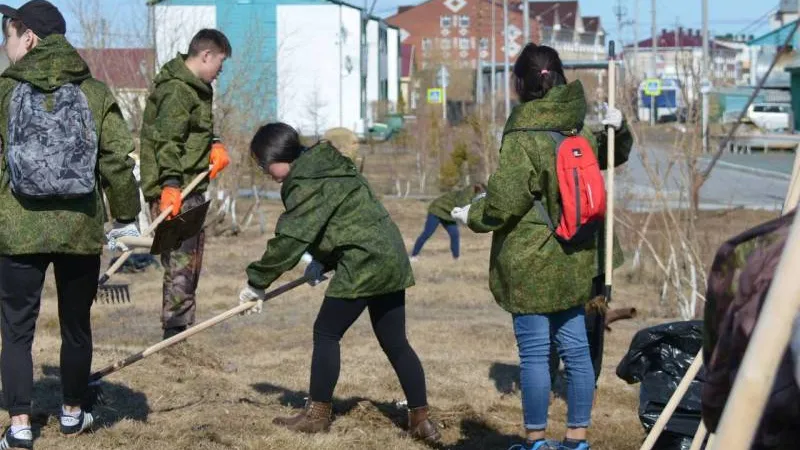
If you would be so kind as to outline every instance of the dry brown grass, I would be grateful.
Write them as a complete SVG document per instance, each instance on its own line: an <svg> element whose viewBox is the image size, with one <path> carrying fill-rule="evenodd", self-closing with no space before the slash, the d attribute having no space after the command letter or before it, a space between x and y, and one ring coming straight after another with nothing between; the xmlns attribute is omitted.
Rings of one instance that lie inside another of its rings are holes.
<svg viewBox="0 0 800 450"><path fill-rule="evenodd" d="M271 419L301 405L307 389L313 323L324 289L303 286L267 304L263 315L237 317L192 339L189 344L158 354L107 378L105 392L112 402L99 409L101 417L97 432L69 440L59 436L54 415L59 405L58 364L58 337L53 284L49 279L34 351L36 372L35 403L39 450L72 448L91 449L409 449L426 447L400 436L405 413L394 405L403 396L396 378L372 334L368 320L360 319L342 341L342 374L336 392L336 419L330 433L316 436L299 435L271 425ZM516 348L509 315L496 306L487 287L489 236L463 233L462 259L452 262L445 233L439 232L429 241L415 270L417 286L408 291L408 333L426 369L430 400L436 419L443 425L443 447L458 449L504 449L518 440L521 419ZM614 375L615 366L626 351L635 330L660 322L656 288L624 281L631 278L622 276L616 288L616 306L634 306L647 313L637 319L619 323L609 335L591 439L597 450L637 449L644 435L637 419L638 386L628 386ZM97 305L94 309L95 369L159 340L160 272L150 271L144 274L120 277L132 282L132 305ZM215 238L208 243L205 267L199 293L199 319L204 319L236 305L245 265L263 252L267 237L246 234L239 237ZM385 201L404 234L409 248L421 229L425 212L425 202ZM550 437L559 438L564 431L565 405L562 399L552 400ZM267 204L270 226L276 221L280 206L274 202ZM731 218L713 223L731 228ZM284 276L284 281L301 274L297 270ZM715 228L720 237L731 233Z"/></svg>

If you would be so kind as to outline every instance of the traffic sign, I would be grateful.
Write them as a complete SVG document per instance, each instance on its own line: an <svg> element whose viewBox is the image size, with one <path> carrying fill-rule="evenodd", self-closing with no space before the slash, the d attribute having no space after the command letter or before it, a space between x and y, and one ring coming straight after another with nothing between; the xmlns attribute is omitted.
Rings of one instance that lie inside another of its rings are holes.
<svg viewBox="0 0 800 450"><path fill-rule="evenodd" d="M441 88L429 88L427 91L427 102L430 104L441 104L443 101L443 93Z"/></svg>
<svg viewBox="0 0 800 450"><path fill-rule="evenodd" d="M648 96L659 96L662 91L662 83L660 79L647 79L645 82L644 93Z"/></svg>

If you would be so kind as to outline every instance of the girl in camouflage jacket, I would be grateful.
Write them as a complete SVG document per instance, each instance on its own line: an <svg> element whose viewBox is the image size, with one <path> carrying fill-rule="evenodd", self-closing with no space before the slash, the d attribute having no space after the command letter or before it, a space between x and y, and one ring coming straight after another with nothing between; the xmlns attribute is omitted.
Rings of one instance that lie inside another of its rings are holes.
<svg viewBox="0 0 800 450"><path fill-rule="evenodd" d="M489 179L487 196L463 208L455 208L452 216L463 221L475 232L493 232L490 266L490 287L498 304L511 313L519 350L524 417L527 441L523 449L542 450L553 448L589 450L586 435L590 420L595 382L585 324L585 304L594 297L593 279L599 275L598 238L576 245L562 245L548 227L546 218L540 217L534 206L534 200L540 200L551 217L561 217L555 162L556 147L550 132L579 133L589 141L603 170L606 164L604 139L598 139L583 125L586 113L586 101L581 83L577 81L567 84L558 53L550 47L528 44L514 65L517 92L522 103L514 109L506 124L498 169ZM548 364L551 336L566 367L567 376L568 430L563 443L544 441L551 384ZM626 162L632 142L618 110L610 109L602 123L618 128L616 156L619 163Z"/></svg>
<svg viewBox="0 0 800 450"><path fill-rule="evenodd" d="M251 152L260 167L281 185L281 196L286 210L278 220L275 237L270 240L262 257L247 268L248 282L240 294L240 302L259 301L256 311L260 312L266 289L283 273L296 265L306 250L315 259L305 268L313 286L323 279L326 270L335 270L315 324L309 400L305 410L293 417L275 419L274 423L296 431L313 433L327 430L330 425L332 396L339 375L340 359L339 341L364 310L368 308L374 332L397 374L408 401L410 435L428 441L438 440L439 432L428 417L424 370L416 354L407 341L405 330L405 289L415 283L399 230L352 161L324 140L309 148L303 148L295 129L283 123L271 123L258 130L251 143Z"/></svg>

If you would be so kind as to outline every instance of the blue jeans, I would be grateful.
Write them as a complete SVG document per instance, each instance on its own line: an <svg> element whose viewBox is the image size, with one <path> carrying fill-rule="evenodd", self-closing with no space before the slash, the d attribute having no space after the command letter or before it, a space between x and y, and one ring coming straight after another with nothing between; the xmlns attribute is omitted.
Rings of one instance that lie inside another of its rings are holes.
<svg viewBox="0 0 800 450"><path fill-rule="evenodd" d="M452 256L457 259L459 256L459 232L457 223L455 222L446 221L432 214L428 214L423 231L416 241L412 252L412 256L417 256L421 251L424 244L434 233L439 224L441 224L450 236L450 245Z"/></svg>
<svg viewBox="0 0 800 450"><path fill-rule="evenodd" d="M585 322L585 310L582 305L568 310L547 314L526 314L513 316L514 328L518 346L520 361L523 411L526 431L546 430L551 387L549 360L551 336L554 340L560 356L565 363L567 382L567 427L572 428L584 428L590 425L591 412L594 393L594 373L589 351Z"/></svg>

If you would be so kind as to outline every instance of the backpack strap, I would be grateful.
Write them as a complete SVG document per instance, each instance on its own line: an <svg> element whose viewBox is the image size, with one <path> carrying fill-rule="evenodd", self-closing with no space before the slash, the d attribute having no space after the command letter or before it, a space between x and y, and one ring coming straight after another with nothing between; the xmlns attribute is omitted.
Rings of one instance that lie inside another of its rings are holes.
<svg viewBox="0 0 800 450"><path fill-rule="evenodd" d="M539 128L512 128L504 131L503 136L518 132L547 132L555 142L555 154L557 158L559 147L568 136L576 136L580 134L583 124L579 124L579 126L575 129L567 131ZM545 208L541 198L535 198L533 204L534 208L539 216L545 223L547 225L551 232L555 232L555 227L554 222Z"/></svg>

